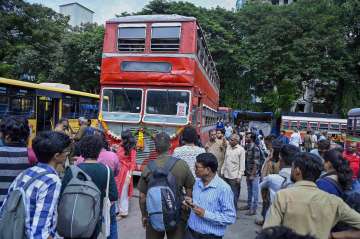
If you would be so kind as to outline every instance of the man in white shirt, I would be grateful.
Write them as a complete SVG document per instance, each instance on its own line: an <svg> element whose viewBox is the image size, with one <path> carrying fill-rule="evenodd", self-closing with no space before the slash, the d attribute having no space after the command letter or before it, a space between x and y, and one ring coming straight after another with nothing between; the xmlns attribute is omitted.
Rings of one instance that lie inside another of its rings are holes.
<svg viewBox="0 0 360 239"><path fill-rule="evenodd" d="M295 129L290 138L290 144L295 145L293 146L301 147L299 146L303 143L302 142L301 136L298 130L296 129Z"/></svg>
<svg viewBox="0 0 360 239"><path fill-rule="evenodd" d="M225 180L230 186L233 192L234 196L234 205L237 209L237 203L240 193L241 179L244 174L245 168L245 151L243 147L239 145L240 137L238 134L232 134L229 141L230 147L227 147L225 157L224 163L221 169L221 174Z"/></svg>
<svg viewBox="0 0 360 239"><path fill-rule="evenodd" d="M233 132L233 128L227 123L226 122L225 129L225 137L228 141L229 140Z"/></svg>
<svg viewBox="0 0 360 239"><path fill-rule="evenodd" d="M312 131L312 148L314 149L316 147L318 140L318 139L314 131Z"/></svg>

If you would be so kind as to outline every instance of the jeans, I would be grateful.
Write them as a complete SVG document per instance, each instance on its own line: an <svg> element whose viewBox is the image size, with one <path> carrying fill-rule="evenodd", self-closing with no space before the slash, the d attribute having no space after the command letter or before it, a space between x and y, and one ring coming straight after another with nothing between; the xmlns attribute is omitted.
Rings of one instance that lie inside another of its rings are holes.
<svg viewBox="0 0 360 239"><path fill-rule="evenodd" d="M116 218L116 203L115 203L111 206L110 211L110 236L106 238L108 239L118 239L117 221Z"/></svg>
<svg viewBox="0 0 360 239"><path fill-rule="evenodd" d="M248 199L247 203L249 208L252 210L256 210L258 205L259 186L259 182L260 178L259 176L254 176L256 177L252 179L248 179L247 177L247 181Z"/></svg>
<svg viewBox="0 0 360 239"><path fill-rule="evenodd" d="M239 208L237 207L237 203L239 198L241 186L240 183L237 182L236 179L229 179L225 178L225 180L229 185L230 186L234 196L234 203L235 209Z"/></svg>

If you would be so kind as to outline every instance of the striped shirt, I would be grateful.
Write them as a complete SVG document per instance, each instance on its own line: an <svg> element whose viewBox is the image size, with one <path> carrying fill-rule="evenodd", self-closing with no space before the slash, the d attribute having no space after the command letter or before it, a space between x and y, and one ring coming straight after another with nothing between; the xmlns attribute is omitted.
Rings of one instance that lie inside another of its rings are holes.
<svg viewBox="0 0 360 239"><path fill-rule="evenodd" d="M57 205L60 193L61 185L61 181L57 174L56 170L47 164L39 163L37 165L26 170L16 178L10 187L9 192L10 192L15 188L23 187L27 181L45 171L49 173L39 177L29 186L25 192L25 199L24 197L26 213L26 226L27 238L32 239L46 239L50 236L54 238L57 220ZM6 203L5 199L4 203Z"/></svg>
<svg viewBox="0 0 360 239"><path fill-rule="evenodd" d="M195 166L196 158L199 154L204 153L206 152L204 148L199 147L197 146L185 145L174 149L173 156L174 157L184 160L188 165L194 177L196 177L195 172Z"/></svg>
<svg viewBox="0 0 360 239"><path fill-rule="evenodd" d="M192 211L191 212L188 222L188 226L193 230L199 233L204 234L212 234L218 236L224 236L227 225L233 224L236 219L236 213L233 200L233 194L231 189L229 185L223 180L219 176L215 175L211 182L205 187L201 179L197 178L193 188L193 203L198 206L204 209L205 213L203 218L198 216Z"/></svg>
<svg viewBox="0 0 360 239"><path fill-rule="evenodd" d="M26 169L30 167L28 158L28 154L26 146L20 145L9 145L7 146L1 146L0 149L0 207L5 199L6 195L11 184L15 179L18 175Z"/></svg>

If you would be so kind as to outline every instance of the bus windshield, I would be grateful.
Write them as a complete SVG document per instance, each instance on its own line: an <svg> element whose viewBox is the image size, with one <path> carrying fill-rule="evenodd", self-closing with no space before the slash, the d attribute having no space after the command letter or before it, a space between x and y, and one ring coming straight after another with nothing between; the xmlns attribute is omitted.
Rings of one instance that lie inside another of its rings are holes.
<svg viewBox="0 0 360 239"><path fill-rule="evenodd" d="M188 91L170 90L148 90L147 93L146 105L146 109L144 119L145 122L165 123L176 124L186 124L188 120L189 110L189 106L190 94Z"/></svg>
<svg viewBox="0 0 360 239"><path fill-rule="evenodd" d="M102 114L104 119L106 120L121 121L136 122L140 121L141 104L142 96L142 90L138 89L116 89L110 88L112 89L104 88L102 96Z"/></svg>

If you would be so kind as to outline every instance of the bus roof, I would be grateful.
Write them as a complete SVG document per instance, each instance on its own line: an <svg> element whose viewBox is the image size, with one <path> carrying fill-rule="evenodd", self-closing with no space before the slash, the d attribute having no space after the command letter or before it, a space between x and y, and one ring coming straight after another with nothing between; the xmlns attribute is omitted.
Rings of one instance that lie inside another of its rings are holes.
<svg viewBox="0 0 360 239"><path fill-rule="evenodd" d="M22 87L35 89L39 89L43 90L56 92L68 94L81 96L99 99L99 95L78 91L65 89L56 87L43 85L39 84L33 83L17 80L9 79L0 77L0 84L4 84Z"/></svg>
<svg viewBox="0 0 360 239"><path fill-rule="evenodd" d="M296 112L286 112L281 114L283 115L281 116L290 116L303 117L307 117L324 118L328 118L339 119L340 117L340 115L338 114L334 114L320 113L314 112L310 113Z"/></svg>
<svg viewBox="0 0 360 239"><path fill-rule="evenodd" d="M281 116L282 120L299 121L319 122L332 123L341 123L346 124L347 122L347 120L346 119L336 118L330 118L316 117L312 117L294 116Z"/></svg>
<svg viewBox="0 0 360 239"><path fill-rule="evenodd" d="M360 116L360 108L356 108L352 109L348 112L348 116Z"/></svg>
<svg viewBox="0 0 360 239"><path fill-rule="evenodd" d="M149 22L187 22L196 21L196 18L192 17L188 17L174 14L172 15L139 15L120 17L111 19L105 22L108 23L130 23Z"/></svg>

